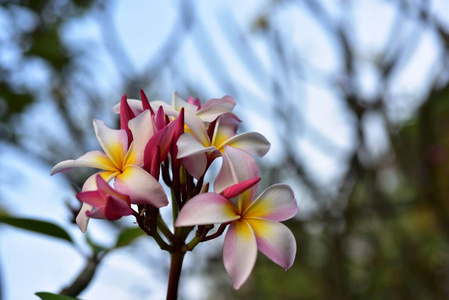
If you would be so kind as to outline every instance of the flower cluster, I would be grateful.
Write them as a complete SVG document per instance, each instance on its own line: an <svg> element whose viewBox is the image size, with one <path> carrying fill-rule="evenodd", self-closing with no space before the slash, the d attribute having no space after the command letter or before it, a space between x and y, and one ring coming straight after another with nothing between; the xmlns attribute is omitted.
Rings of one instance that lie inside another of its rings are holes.
<svg viewBox="0 0 449 300"><path fill-rule="evenodd" d="M296 244L294 236L286 226L280 223L295 216L298 210L292 189L285 184L275 184L256 196L260 179L258 166L253 156L264 157L271 145L260 133L252 132L237 134L240 119L233 111L236 103L229 95L219 99L212 99L201 105L199 99L188 98L185 102L175 91L171 105L161 101L149 101L142 90L140 100L127 99L125 95L113 110L120 115L120 129L111 129L98 119L93 122L95 133L102 150L88 152L77 159L60 162L52 169L51 174L68 171L75 167L92 167L100 170L87 179L77 197L82 203L82 207L76 219L78 226L85 233L90 217L116 220L124 216L133 215L142 229L156 240L161 248L172 253L184 253L192 250L199 243L218 237L227 229L223 249L223 259L225 267L237 290L247 280L254 266L258 250L285 269L290 268L295 258ZM209 192L209 181L205 183L210 165L219 157L223 159L217 177L212 179L213 192ZM169 229L159 212L160 208L172 204L175 230ZM161 183L162 181L171 191L170 202ZM194 238L187 242L189 233L196 229ZM214 224L220 224L218 230L211 234Z"/></svg>

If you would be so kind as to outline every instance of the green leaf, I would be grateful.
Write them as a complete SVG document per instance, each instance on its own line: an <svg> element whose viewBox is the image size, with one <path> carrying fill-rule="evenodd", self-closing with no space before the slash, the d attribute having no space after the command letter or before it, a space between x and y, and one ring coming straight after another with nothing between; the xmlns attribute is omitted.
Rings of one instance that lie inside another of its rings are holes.
<svg viewBox="0 0 449 300"><path fill-rule="evenodd" d="M135 240L140 237L146 235L145 232L138 227L129 227L131 228L126 228L122 231L118 237L115 247L116 248L118 248L126 246L130 244Z"/></svg>
<svg viewBox="0 0 449 300"><path fill-rule="evenodd" d="M78 300L78 298L68 297L70 296L61 295L45 292L38 292L34 294L36 295L42 300Z"/></svg>
<svg viewBox="0 0 449 300"><path fill-rule="evenodd" d="M72 239L66 231L58 225L48 222L31 219L24 218L6 217L0 217L0 223L2 223L22 229L34 232L43 234L57 238L59 238L67 241L73 243Z"/></svg>

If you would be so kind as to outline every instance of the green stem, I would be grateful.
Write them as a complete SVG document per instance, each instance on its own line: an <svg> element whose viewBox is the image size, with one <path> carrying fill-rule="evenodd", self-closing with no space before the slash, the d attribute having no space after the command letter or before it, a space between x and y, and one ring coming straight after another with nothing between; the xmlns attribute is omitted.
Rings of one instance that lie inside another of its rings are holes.
<svg viewBox="0 0 449 300"><path fill-rule="evenodd" d="M176 300L178 296L178 287L182 269L182 265L185 254L185 252L178 251L176 252L171 253L171 261L169 277L167 292L167 300Z"/></svg>
<svg viewBox="0 0 449 300"><path fill-rule="evenodd" d="M157 220L157 225L160 230L165 237L169 240L173 240L174 236L173 234L168 227L162 218L161 215L158 215Z"/></svg>

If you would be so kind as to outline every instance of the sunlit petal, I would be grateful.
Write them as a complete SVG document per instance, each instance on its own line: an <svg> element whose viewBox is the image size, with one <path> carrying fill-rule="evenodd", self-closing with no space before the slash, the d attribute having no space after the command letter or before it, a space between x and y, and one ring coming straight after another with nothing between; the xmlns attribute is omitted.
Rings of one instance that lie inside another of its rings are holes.
<svg viewBox="0 0 449 300"><path fill-rule="evenodd" d="M75 160L66 160L59 163L54 166L50 174L52 175L59 172L66 172L70 170L75 167L90 167L105 170L112 171L116 171L117 169L116 165L108 158L106 154L100 151L90 151Z"/></svg>
<svg viewBox="0 0 449 300"><path fill-rule="evenodd" d="M292 189L288 185L282 184L276 184L269 187L256 198L246 210L244 213L245 218L258 218L276 221L283 221L294 217L298 211L297 203Z"/></svg>
<svg viewBox="0 0 449 300"><path fill-rule="evenodd" d="M128 148L128 139L127 134L125 130L117 130L111 129L105 125L103 121L99 120L94 120L94 129L98 140L101 146L106 154L113 163L120 169L123 165L124 158Z"/></svg>
<svg viewBox="0 0 449 300"><path fill-rule="evenodd" d="M257 243L253 232L247 221L242 220L232 222L225 238L223 248L223 260L225 268L232 280L235 289L239 289L248 278L255 264L257 256Z"/></svg>
<svg viewBox="0 0 449 300"><path fill-rule="evenodd" d="M168 204L168 200L164 190L158 181L140 167L132 165L128 165L123 168L123 173L116 177L114 185L117 191L130 196L132 204L150 204L156 207L166 206Z"/></svg>
<svg viewBox="0 0 449 300"><path fill-rule="evenodd" d="M183 207L180 212L176 221L176 226L180 227L185 226L202 225L218 223L224 223L241 218L236 213L236 207L234 203L220 195L213 193L204 193L196 196L189 200Z"/></svg>
<svg viewBox="0 0 449 300"><path fill-rule="evenodd" d="M286 270L290 268L295 260L296 252L296 241L294 236L290 230L284 224L274 221L255 219L244 219L249 223L253 230L257 240L257 245L258 249L274 262L282 267Z"/></svg>
<svg viewBox="0 0 449 300"><path fill-rule="evenodd" d="M255 132L246 132L232 137L223 143L226 145L241 149L246 151L252 155L256 155L262 158L269 150L271 145L265 137L259 133Z"/></svg>

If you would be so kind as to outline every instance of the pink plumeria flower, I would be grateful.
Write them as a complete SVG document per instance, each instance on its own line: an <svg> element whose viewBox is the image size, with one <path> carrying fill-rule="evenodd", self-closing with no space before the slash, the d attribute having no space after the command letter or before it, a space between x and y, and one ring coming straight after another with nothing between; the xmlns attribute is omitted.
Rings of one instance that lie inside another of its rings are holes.
<svg viewBox="0 0 449 300"><path fill-rule="evenodd" d="M130 208L131 202L129 196L118 192L111 187L100 175L96 175L95 180L96 190L82 192L77 194L77 198L82 202L90 205L91 209L87 209L85 213L87 217L93 218L115 220L119 219L123 216L131 215L135 212Z"/></svg>
<svg viewBox="0 0 449 300"><path fill-rule="evenodd" d="M256 132L249 132L237 134L238 120L234 114L226 113L219 116L215 124L210 138L205 125L197 119L194 126L190 127L190 131L184 133L178 140L177 145L179 150L177 158L183 158L183 163L190 174L197 178L203 175L207 165L207 158L206 153L213 154L212 159L225 153L226 145L244 150L253 155L262 157L270 150L270 144L264 136Z"/></svg>
<svg viewBox="0 0 449 300"><path fill-rule="evenodd" d="M178 216L176 223L178 227L230 222L230 226L226 234L223 247L223 259L226 270L232 280L235 289L239 289L248 278L255 264L258 249L270 259L286 270L292 266L296 253L296 241L291 231L279 221L285 221L295 216L298 210L293 192L288 185L277 184L267 188L257 199L252 199L247 206L243 197L237 198L237 205L222 195L214 193L205 193L196 196L186 203Z"/></svg>
<svg viewBox="0 0 449 300"><path fill-rule="evenodd" d="M297 203L292 190L288 185L278 184L269 187L256 198L258 176L257 165L253 158L244 151L230 147L230 153L223 158L227 159L230 157L241 164L232 165L221 173L221 178L217 178L219 188L226 182L232 182L239 181L239 183L224 189L221 194L213 193L206 193L195 196L184 205L176 221L176 227L221 223L230 223L223 246L223 259L226 270L232 280L235 289L239 289L248 278L255 264L258 249L271 260L287 270L292 266L296 253L296 241L291 231L279 221L284 221L294 217L298 211ZM239 195L235 203L228 199ZM240 155L240 159L235 157ZM227 176L232 178L223 178Z"/></svg>
<svg viewBox="0 0 449 300"><path fill-rule="evenodd" d="M128 126L134 138L131 144L128 147L128 136L126 130L122 129L118 130L111 129L105 125L103 121L97 120L93 122L96 135L103 151L90 151L79 158L75 160L68 160L58 163L51 171L51 175L60 172L65 172L70 170L74 167L91 167L104 170L95 174L88 178L83 186L83 191L91 190L93 185L94 179L98 173L107 182L115 179L114 186L117 191L130 196L131 203L136 204L150 204L156 207L167 206L168 200L163 188L155 178L142 168L144 161L144 152L147 143L154 133L153 122L149 111L147 111L129 121ZM84 224L87 226L87 222L83 219L83 224L79 223L81 230L85 230ZM88 210L89 206L83 206L81 213Z"/></svg>

